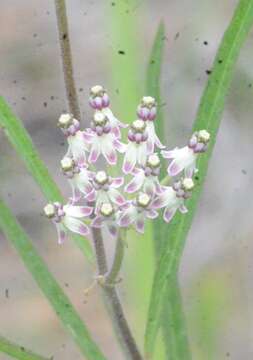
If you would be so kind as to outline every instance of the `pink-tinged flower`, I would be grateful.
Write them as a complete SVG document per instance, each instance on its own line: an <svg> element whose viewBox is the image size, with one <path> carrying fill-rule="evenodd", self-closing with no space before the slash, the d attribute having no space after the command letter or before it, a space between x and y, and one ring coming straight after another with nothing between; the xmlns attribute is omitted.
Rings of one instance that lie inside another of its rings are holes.
<svg viewBox="0 0 253 360"><path fill-rule="evenodd" d="M191 196L191 191L194 186L194 184L191 178L185 178L174 183L173 186L163 187L163 192L154 199L151 204L154 209L165 208L163 215L164 220L169 223L178 209L181 213L185 213L188 211L184 204L184 200Z"/></svg>
<svg viewBox="0 0 253 360"><path fill-rule="evenodd" d="M141 119L146 122L147 126L148 138L147 143L148 153L150 154L154 152L154 150L155 146L156 146L161 149L165 148L165 147L160 141L157 135L156 135L154 123L156 117L157 111L157 106L156 102L154 98L150 96L144 96L140 104L137 109L137 113L140 119Z"/></svg>
<svg viewBox="0 0 253 360"><path fill-rule="evenodd" d="M137 232L144 233L145 218L154 219L158 216L158 212L152 207L151 201L151 197L147 193L140 192L137 196L133 201L129 201L128 204L123 207L120 214L119 214L117 222L119 226L124 227L129 227L130 225L134 225Z"/></svg>
<svg viewBox="0 0 253 360"><path fill-rule="evenodd" d="M116 138L121 138L121 135L120 128L126 128L127 126L128 125L124 124L117 119L112 112L109 106L110 104L110 100L108 95L106 91L102 86L98 85L94 86L90 89L90 95L89 102L91 106L93 109L102 111L109 121L109 123Z"/></svg>
<svg viewBox="0 0 253 360"><path fill-rule="evenodd" d="M160 194L162 190L158 177L160 172L160 160L157 154L155 153L148 156L145 166L141 168L135 168L132 173L133 179L125 186L124 191L128 193L133 193L142 189L146 193L152 197L156 194Z"/></svg>
<svg viewBox="0 0 253 360"><path fill-rule="evenodd" d="M103 155L107 162L111 165L115 165L117 162L117 155L116 150L122 153L126 152L125 151L125 145L118 140L112 132L112 128L107 118L101 111L95 112L93 120L91 124L91 128L84 132L84 136L86 141L90 146L90 153L88 159L88 163L95 163L101 154Z"/></svg>
<svg viewBox="0 0 253 360"><path fill-rule="evenodd" d="M148 153L147 152L147 144L148 134L146 130L146 123L142 120L138 119L133 122L129 130L128 134L128 138L129 142L128 142L125 154L123 165L123 170L125 174L131 173L136 165L140 165L144 166L145 165Z"/></svg>
<svg viewBox="0 0 253 360"><path fill-rule="evenodd" d="M162 151L161 153L164 158L172 160L167 169L169 176L174 176L178 175L181 171L185 171L185 177L191 177L197 172L196 163L197 157L199 153L203 153L207 150L207 146L210 139L210 134L205 130L201 130L194 133L191 138L187 146L180 148L176 148L171 151Z"/></svg>
<svg viewBox="0 0 253 360"><path fill-rule="evenodd" d="M124 181L123 177L119 177L115 178L108 176L105 171L99 171L94 175L93 182L93 191L85 198L90 202L95 201L95 214L98 214L103 203L111 203L120 206L124 205L126 201L125 199L117 189L123 185Z"/></svg>
<svg viewBox="0 0 253 360"><path fill-rule="evenodd" d="M108 202L106 202L101 204L100 208L98 213L94 219L91 224L91 227L100 228L105 228L113 238L117 237L118 229L118 227L116 221L116 215L115 210L112 204Z"/></svg>
<svg viewBox="0 0 253 360"><path fill-rule="evenodd" d="M93 172L89 171L87 165L81 165L74 161L74 159L65 156L61 161L61 167L63 174L67 177L71 187L72 191L72 198L71 200L73 204L79 201L83 195L85 198L93 189L92 181L93 177Z"/></svg>
<svg viewBox="0 0 253 360"><path fill-rule="evenodd" d="M84 236L89 235L89 229L87 225L79 219L81 218L88 217L92 214L94 208L87 206L74 206L69 204L63 205L60 203L56 202L47 204L44 208L44 212L47 217L53 221L56 226L58 237L58 243L62 244L66 237L68 231L80 234Z"/></svg>
<svg viewBox="0 0 253 360"><path fill-rule="evenodd" d="M69 147L67 152L65 156L73 157L75 161L81 164L86 163L86 156L85 152L89 150L88 144L86 142L84 136L84 132L80 130L80 122L74 118L72 114L62 114L58 121L58 125L62 130L67 139Z"/></svg>

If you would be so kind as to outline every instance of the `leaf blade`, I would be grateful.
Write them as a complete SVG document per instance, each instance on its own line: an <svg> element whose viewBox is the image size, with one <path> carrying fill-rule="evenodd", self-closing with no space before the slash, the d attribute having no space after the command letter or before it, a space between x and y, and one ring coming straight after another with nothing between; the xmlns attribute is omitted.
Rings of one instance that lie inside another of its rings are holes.
<svg viewBox="0 0 253 360"><path fill-rule="evenodd" d="M169 229L170 238L165 243L154 279L145 336L145 350L148 356L152 355L154 348L154 344L159 326L163 299L166 293L167 285L167 281L177 272L186 237L191 225L203 185L208 166L208 162L211 156L219 126L227 92L232 78L233 70L241 48L252 25L253 21L253 1L241 0L238 4L233 17L227 30L224 35L215 59L213 70L202 98L194 125L193 130L204 128L208 130L211 134L211 140L209 146L208 152L199 158L198 162L199 174L200 179L197 185L192 197L188 202L189 213L184 216L176 215Z"/></svg>

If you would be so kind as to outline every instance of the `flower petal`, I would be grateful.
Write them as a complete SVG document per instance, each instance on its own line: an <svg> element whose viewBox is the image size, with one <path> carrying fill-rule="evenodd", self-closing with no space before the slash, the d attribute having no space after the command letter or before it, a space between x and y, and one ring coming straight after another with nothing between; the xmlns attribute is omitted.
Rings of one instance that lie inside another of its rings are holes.
<svg viewBox="0 0 253 360"><path fill-rule="evenodd" d="M93 220L91 224L91 227L100 228L102 227L104 219L103 217L98 215L99 216L96 216Z"/></svg>
<svg viewBox="0 0 253 360"><path fill-rule="evenodd" d="M116 151L115 151L111 137L106 136L101 145L101 146L102 153L109 165L115 165L117 162L117 158Z"/></svg>
<svg viewBox="0 0 253 360"><path fill-rule="evenodd" d="M66 239L66 231L64 227L61 223L56 223L57 234L58 238L58 244L63 244L63 243Z"/></svg>
<svg viewBox="0 0 253 360"><path fill-rule="evenodd" d="M85 197L88 202L92 202L95 201L96 197L96 192L94 188L89 194Z"/></svg>
<svg viewBox="0 0 253 360"><path fill-rule="evenodd" d="M70 216L65 216L64 220L63 221L64 225L71 231L75 233L82 234L80 235L86 236L88 233L89 235L89 230L88 226L81 221L77 219Z"/></svg>
<svg viewBox="0 0 253 360"><path fill-rule="evenodd" d="M187 207L183 204L182 203L179 207L179 211L183 214L187 213L188 211Z"/></svg>
<svg viewBox="0 0 253 360"><path fill-rule="evenodd" d="M123 227L127 227L134 222L137 214L136 208L132 205L130 205L127 209L123 211L121 215L119 217L118 222L119 226Z"/></svg>
<svg viewBox="0 0 253 360"><path fill-rule="evenodd" d="M99 156L101 151L100 150L100 146L98 141L95 137L93 143L94 144L92 144L90 153L88 158L88 162L91 163L95 163L97 160Z"/></svg>
<svg viewBox="0 0 253 360"><path fill-rule="evenodd" d="M111 178L111 186L115 188L118 188L122 186L124 182L124 178L122 177L117 177L115 178Z"/></svg>
<svg viewBox="0 0 253 360"><path fill-rule="evenodd" d="M169 223L172 219L177 209L177 207L173 207L171 208L167 207L164 212L163 214L163 218L165 222Z"/></svg>
<svg viewBox="0 0 253 360"><path fill-rule="evenodd" d="M144 232L144 217L142 213L141 215L139 215L135 223L135 225L136 231L143 234Z"/></svg>
<svg viewBox="0 0 253 360"><path fill-rule="evenodd" d="M145 178L145 174L143 170L142 169L138 169L138 173L136 173L132 180L125 186L124 191L128 193L133 193L139 190L142 186Z"/></svg>
<svg viewBox="0 0 253 360"><path fill-rule="evenodd" d="M108 230L111 236L114 238L117 236L117 227L113 224L108 224Z"/></svg>
<svg viewBox="0 0 253 360"><path fill-rule="evenodd" d="M151 209L147 211L146 212L146 217L150 219L156 219L154 218L158 217L159 213L155 210Z"/></svg>
<svg viewBox="0 0 253 360"><path fill-rule="evenodd" d="M78 218L87 217L91 215L93 211L93 208L89 206L81 206L65 205L63 208L63 209L66 214L66 216L69 216Z"/></svg>
<svg viewBox="0 0 253 360"><path fill-rule="evenodd" d="M179 149L176 147L175 149L168 151L162 150L161 153L162 156L167 159L174 159L177 155Z"/></svg>
<svg viewBox="0 0 253 360"><path fill-rule="evenodd" d="M124 159L123 166L123 172L126 174L131 173L134 168L136 164L137 158L137 152L136 147L133 143L129 143L127 146L127 148Z"/></svg>
<svg viewBox="0 0 253 360"><path fill-rule="evenodd" d="M156 209L158 209L167 206L168 204L173 205L177 202L176 194L172 187L163 187L166 188L166 189L154 199L151 203L150 207Z"/></svg>
<svg viewBox="0 0 253 360"><path fill-rule="evenodd" d="M148 154L147 150L147 146L146 142L144 142L139 145L138 146L137 156L137 160L139 164L145 166Z"/></svg>
<svg viewBox="0 0 253 360"><path fill-rule="evenodd" d="M113 142L113 144L116 150L121 153L125 153L126 151L127 145L118 140L119 139L114 139Z"/></svg>
<svg viewBox="0 0 253 360"><path fill-rule="evenodd" d="M108 195L111 201L119 206L122 206L126 201L124 197L123 197L119 191L113 188L110 188L107 193L108 193Z"/></svg>

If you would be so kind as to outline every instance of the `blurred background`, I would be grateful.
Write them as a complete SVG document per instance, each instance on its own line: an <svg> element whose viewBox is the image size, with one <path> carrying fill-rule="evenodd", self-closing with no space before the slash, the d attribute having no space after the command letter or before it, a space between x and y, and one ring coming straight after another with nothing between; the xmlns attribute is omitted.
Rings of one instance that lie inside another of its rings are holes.
<svg viewBox="0 0 253 360"><path fill-rule="evenodd" d="M238 61L201 200L185 248L180 271L180 281L192 352L194 360L253 359L253 291L252 278L253 272L252 213L253 207L252 186L253 174L252 151L253 127L252 119L253 97L253 33L251 33ZM134 121L136 107L140 98L144 94L145 72L151 47L159 22L163 20L166 28L164 61L161 82L164 114L166 121L168 147L183 146L189 138L200 97L206 83L219 42L237 4L236 0L109 0L68 0L67 5L77 88L83 117L82 124L87 126L92 113L87 103L89 87L96 84L105 85L111 97L113 110L124 121ZM1 0L0 27L0 92L24 123L48 168L65 195L69 196L69 188L59 169L59 161L66 151L64 139L56 124L58 117L66 108L66 104L56 24L54 2L47 0ZM70 239L62 246L57 245L55 228L41 215L45 200L14 151L0 131L0 168L1 194L33 240L34 244L88 325L92 334L109 359L118 360L122 357L97 287L87 298L83 292L91 283L96 272ZM4 237L0 235L0 333L8 338L56 360L82 359L81 355L13 249ZM141 237L130 236L124 262L120 294L132 329L141 348L153 270L153 243L150 235ZM113 256L113 243L108 240L106 244L109 258ZM165 358L158 349L156 359ZM7 360L8 356L0 354L0 359Z"/></svg>

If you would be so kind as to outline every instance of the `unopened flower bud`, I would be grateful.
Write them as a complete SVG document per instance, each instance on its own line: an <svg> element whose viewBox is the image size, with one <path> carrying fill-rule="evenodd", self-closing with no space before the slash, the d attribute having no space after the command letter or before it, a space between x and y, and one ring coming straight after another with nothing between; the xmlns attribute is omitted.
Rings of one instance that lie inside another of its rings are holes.
<svg viewBox="0 0 253 360"><path fill-rule="evenodd" d="M49 218L53 218L55 215L55 209L54 205L49 203L50 204L48 204L44 207L44 211L45 215Z"/></svg>
<svg viewBox="0 0 253 360"><path fill-rule="evenodd" d="M113 206L109 203L103 203L101 206L100 211L101 215L106 216L104 217L108 217L111 216L114 212Z"/></svg>
<svg viewBox="0 0 253 360"><path fill-rule="evenodd" d="M135 120L132 124L132 126L131 126L134 131L137 132L142 132L140 133L144 132L144 131L146 127L146 125L144 121L139 119L137 120Z"/></svg>
<svg viewBox="0 0 253 360"><path fill-rule="evenodd" d="M150 96L145 96L142 98L141 105L148 108L152 108L152 107L156 106L156 102L154 98Z"/></svg>
<svg viewBox="0 0 253 360"><path fill-rule="evenodd" d="M198 130L197 137L199 142L206 144L208 143L210 139L210 135L208 131L204 130L200 130L199 132Z"/></svg>
<svg viewBox="0 0 253 360"><path fill-rule="evenodd" d="M98 171L96 174L95 179L96 183L100 185L103 185L107 183L108 181L109 180L107 175L105 171Z"/></svg>
<svg viewBox="0 0 253 360"><path fill-rule="evenodd" d="M191 191L194 187L194 183L192 179L190 178L184 178L182 181L182 188L186 191Z"/></svg>
<svg viewBox="0 0 253 360"><path fill-rule="evenodd" d="M138 205L145 208L149 205L151 201L151 197L148 194L144 193L139 193L136 199L137 203L137 205Z"/></svg>
<svg viewBox="0 0 253 360"><path fill-rule="evenodd" d="M157 154L154 153L154 154L149 155L147 161L147 166L151 167L152 168L156 168L160 166L160 160Z"/></svg>
<svg viewBox="0 0 253 360"><path fill-rule="evenodd" d="M68 157L64 157L61 161L61 167L64 172L66 172L72 170L73 170L73 168L75 164L74 165L74 160L72 158Z"/></svg>
<svg viewBox="0 0 253 360"><path fill-rule="evenodd" d="M71 124L72 125L74 118L72 114L71 114L65 113L67 114L62 114L59 119L58 122L58 126L64 129L68 128Z"/></svg>
<svg viewBox="0 0 253 360"><path fill-rule="evenodd" d="M96 126L101 126L105 125L105 124L107 121L107 119L105 115L101 112L95 112L93 119L94 122Z"/></svg>
<svg viewBox="0 0 253 360"><path fill-rule="evenodd" d="M91 86L90 93L90 94L92 97L103 96L103 95L105 92L104 88L100 85L96 85L92 87Z"/></svg>

